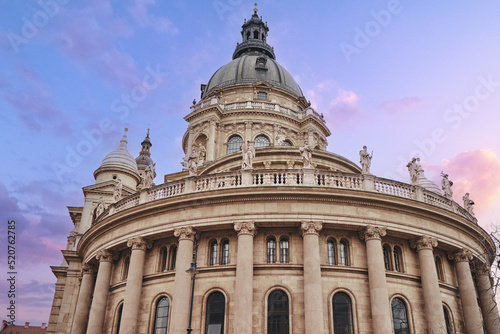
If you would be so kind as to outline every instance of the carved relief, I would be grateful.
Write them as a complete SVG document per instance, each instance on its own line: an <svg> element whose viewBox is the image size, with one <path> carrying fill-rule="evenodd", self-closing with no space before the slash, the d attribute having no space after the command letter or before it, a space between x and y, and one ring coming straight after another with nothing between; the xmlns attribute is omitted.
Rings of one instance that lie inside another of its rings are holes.
<svg viewBox="0 0 500 334"><path fill-rule="evenodd" d="M379 240L387 234L386 229L385 227L378 227L371 225L369 225L359 231L359 235L360 239L366 241L374 239L378 239Z"/></svg>

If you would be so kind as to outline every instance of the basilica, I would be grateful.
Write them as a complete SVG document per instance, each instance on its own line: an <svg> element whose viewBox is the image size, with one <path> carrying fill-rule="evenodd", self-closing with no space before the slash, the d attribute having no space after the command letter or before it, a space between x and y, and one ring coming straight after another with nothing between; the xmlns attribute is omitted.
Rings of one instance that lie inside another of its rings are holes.
<svg viewBox="0 0 500 334"><path fill-rule="evenodd" d="M63 264L51 267L57 281L47 333L100 334L175 334L186 333L213 334L338 334L352 333L399 334L436 333L500 334L500 322L489 275L494 245L487 233L478 225L468 196L460 205L451 199L452 183L444 176L440 187L426 178L418 159L408 162L409 184L379 177L370 172L372 156L365 147L360 149L360 162L354 162L327 150L327 137L331 134L321 113L315 111L290 73L276 61L275 51L267 42L269 29L256 10L242 25L241 36L230 61L218 69L201 89L201 99L186 108L187 129L182 141L185 157L177 173L156 177L154 158L150 153L155 134L148 131L137 159L128 152L127 128L115 150L106 155L94 173L95 184L83 187L84 198L82 206L68 207L74 229L69 235Z"/></svg>

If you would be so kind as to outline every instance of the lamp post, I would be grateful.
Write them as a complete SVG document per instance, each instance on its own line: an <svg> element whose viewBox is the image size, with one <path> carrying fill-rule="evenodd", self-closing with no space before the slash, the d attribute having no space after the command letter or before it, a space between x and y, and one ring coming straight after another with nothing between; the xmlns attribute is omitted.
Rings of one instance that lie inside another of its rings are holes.
<svg viewBox="0 0 500 334"><path fill-rule="evenodd" d="M192 315L194 298L194 294L195 280L197 272L197 247L198 249L197 236L196 232L195 230L194 240L193 259L190 268L186 271L189 272L192 276L192 288L191 292L190 309L189 322L187 330L187 333L190 334L192 331L191 325L192 321Z"/></svg>

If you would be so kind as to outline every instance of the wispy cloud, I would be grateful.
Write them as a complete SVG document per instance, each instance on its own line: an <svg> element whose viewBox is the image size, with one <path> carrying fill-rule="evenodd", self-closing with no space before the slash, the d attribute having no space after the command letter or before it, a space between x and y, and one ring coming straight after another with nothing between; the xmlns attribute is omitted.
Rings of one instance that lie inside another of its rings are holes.
<svg viewBox="0 0 500 334"><path fill-rule="evenodd" d="M380 108L391 116L401 114L421 105L424 101L423 99L415 97L404 97L404 98L393 100L388 100L384 101L380 104Z"/></svg>
<svg viewBox="0 0 500 334"><path fill-rule="evenodd" d="M144 28L149 27L153 28L155 32L160 33L164 33L172 35L176 35L178 33L178 29L174 25L168 18L164 17L159 17L152 15L149 11L148 6L155 5L155 0L135 0L133 5L128 7L128 11L130 15L134 18L135 22L140 26Z"/></svg>

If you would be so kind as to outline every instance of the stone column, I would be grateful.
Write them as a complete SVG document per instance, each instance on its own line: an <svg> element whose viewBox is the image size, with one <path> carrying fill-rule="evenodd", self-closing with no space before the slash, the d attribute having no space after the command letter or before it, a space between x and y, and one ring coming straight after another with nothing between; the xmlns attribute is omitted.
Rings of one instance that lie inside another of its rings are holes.
<svg viewBox="0 0 500 334"><path fill-rule="evenodd" d="M112 265L112 261L117 259L117 255L112 253L106 249L102 249L97 253L96 257L99 262L99 267L96 280L91 308L87 330L86 334L101 334L103 329L106 307L109 289Z"/></svg>
<svg viewBox="0 0 500 334"><path fill-rule="evenodd" d="M446 327L440 290L433 252L433 247L436 247L438 243L436 238L426 236L422 236L410 242L410 246L417 249L419 259L422 287L423 291L426 315L426 319L429 333L446 333Z"/></svg>
<svg viewBox="0 0 500 334"><path fill-rule="evenodd" d="M146 250L152 247L152 242L141 237L135 237L127 240L127 246L132 248L129 267L126 284L123 308L120 327L120 333L133 334L137 334L137 319L139 311L140 300L142 288L144 265Z"/></svg>
<svg viewBox="0 0 500 334"><path fill-rule="evenodd" d="M480 300L481 304L481 309L487 333L490 334L500 334L500 317L498 311L497 304L495 300L495 295L493 289L491 285L490 276L490 266L484 263L477 268L477 287Z"/></svg>
<svg viewBox="0 0 500 334"><path fill-rule="evenodd" d="M322 291L322 283L320 263L319 238L319 232L322 228L322 222L301 222L300 231L303 237L304 267L303 271L304 279L304 303L305 325L305 334L324 334L323 292Z"/></svg>
<svg viewBox="0 0 500 334"><path fill-rule="evenodd" d="M252 334L252 326L253 322L252 318L253 298L253 239L257 232L254 222L236 222L234 226L235 231L238 232L237 251L236 283L235 288L234 326L234 334Z"/></svg>
<svg viewBox="0 0 500 334"><path fill-rule="evenodd" d="M192 260L195 231L190 225L189 227L174 229L174 235L179 238L179 244L176 259L175 276L173 298L171 320L170 328L169 332L174 333L185 333L188 326L191 292L191 276L188 271Z"/></svg>
<svg viewBox="0 0 500 334"><path fill-rule="evenodd" d="M190 125L187 130L188 132L188 142L186 156L188 156L191 154L193 145L194 143L194 131L192 127Z"/></svg>
<svg viewBox="0 0 500 334"><path fill-rule="evenodd" d="M95 269L88 264L84 263L82 267L82 277L77 303L73 323L71 331L71 334L85 334L85 330L87 325L87 321L89 316L92 291L94 287Z"/></svg>
<svg viewBox="0 0 500 334"><path fill-rule="evenodd" d="M213 119L210 119L209 133L207 147L206 157L206 161L213 161L215 158L215 153L216 133L216 120L212 118Z"/></svg>
<svg viewBox="0 0 500 334"><path fill-rule="evenodd" d="M465 248L463 248L456 252L447 254L450 260L454 260L456 271L460 295L465 326L465 332L468 334L483 334L482 320L479 311L479 307L477 301L476 293L469 264L469 261L473 259L471 251Z"/></svg>
<svg viewBox="0 0 500 334"><path fill-rule="evenodd" d="M369 285L371 310L373 329L373 334L384 334L392 332L391 309L390 309L388 292L385 273L385 268L381 241L381 237L386 236L386 228L368 225L359 232L360 239L365 241L366 245Z"/></svg>

